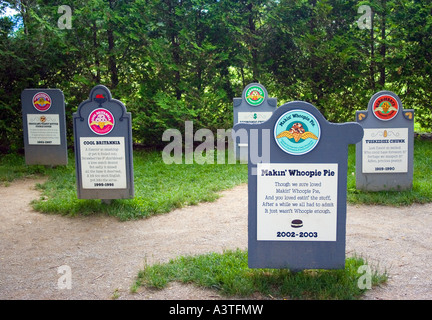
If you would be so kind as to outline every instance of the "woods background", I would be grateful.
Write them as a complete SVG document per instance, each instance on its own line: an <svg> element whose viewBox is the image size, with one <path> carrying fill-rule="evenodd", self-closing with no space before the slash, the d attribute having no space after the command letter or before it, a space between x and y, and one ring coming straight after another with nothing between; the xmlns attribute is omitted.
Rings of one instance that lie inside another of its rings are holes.
<svg viewBox="0 0 432 320"><path fill-rule="evenodd" d="M251 82L259 82L267 88L269 96L278 98L278 105L293 100L302 100L314 104L330 122L354 121L355 110L366 110L369 99L375 92L384 89L393 91L401 97L405 108L415 108L415 121L425 130L432 130L432 0L374 0L370 1L312 0L157 0L117 1L113 0L67 1L22 0L0 2L0 37L0 152L19 151L23 145L20 94L26 88L59 88L65 94L69 144L73 145L71 116L81 102L87 99L91 88L98 84L106 85L116 99L121 100L132 114L134 141L148 147L160 147L166 144L160 137L167 128L184 129L184 120L194 120L194 129L232 128L232 102L234 97L240 97L244 87ZM58 10L62 4L72 8L71 29L61 29L57 24L62 15ZM358 9L362 4L371 7L371 28L360 27L364 19ZM5 15L7 7L15 9L17 14Z"/></svg>

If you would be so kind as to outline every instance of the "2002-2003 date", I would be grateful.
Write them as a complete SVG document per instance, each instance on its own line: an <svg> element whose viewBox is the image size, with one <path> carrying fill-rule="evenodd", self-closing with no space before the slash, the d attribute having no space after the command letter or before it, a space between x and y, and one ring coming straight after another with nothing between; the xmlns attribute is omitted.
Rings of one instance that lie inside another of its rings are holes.
<svg viewBox="0 0 432 320"><path fill-rule="evenodd" d="M278 231L276 236L279 237L284 237L297 238L295 237L304 238L314 238L318 237L318 233L316 232L297 232L299 233L293 232L286 232Z"/></svg>

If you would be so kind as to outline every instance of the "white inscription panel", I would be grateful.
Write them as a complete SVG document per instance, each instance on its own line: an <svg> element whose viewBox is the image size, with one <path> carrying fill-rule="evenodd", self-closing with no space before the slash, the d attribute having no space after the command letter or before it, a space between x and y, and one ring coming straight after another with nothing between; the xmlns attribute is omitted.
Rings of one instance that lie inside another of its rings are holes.
<svg viewBox="0 0 432 320"><path fill-rule="evenodd" d="M60 133L59 114L28 114L27 119L28 137L29 145L61 145L60 137Z"/></svg>
<svg viewBox="0 0 432 320"><path fill-rule="evenodd" d="M394 172L401 173L408 172L408 128L389 128L387 129L364 129L364 136L362 142L362 173L390 173Z"/></svg>
<svg viewBox="0 0 432 320"><path fill-rule="evenodd" d="M337 195L338 165L334 163L328 164L311 164L299 163L293 164L257 163L257 240L288 241L336 241L337 221Z"/></svg>
<svg viewBox="0 0 432 320"><path fill-rule="evenodd" d="M126 173L126 169L125 146L124 137L80 137L81 160L82 184L83 189L123 189L127 188Z"/></svg>

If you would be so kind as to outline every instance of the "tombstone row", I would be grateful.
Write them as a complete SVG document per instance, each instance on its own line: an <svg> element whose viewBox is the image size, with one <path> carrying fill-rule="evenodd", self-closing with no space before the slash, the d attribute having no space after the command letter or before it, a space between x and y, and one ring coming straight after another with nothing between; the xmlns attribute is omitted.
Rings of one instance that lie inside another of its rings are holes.
<svg viewBox="0 0 432 320"><path fill-rule="evenodd" d="M328 122L312 104L300 101L289 102L273 110L272 114L262 117L262 121L251 121L251 116L260 113L260 102L267 113L270 107L266 102L267 92L262 85L254 83L244 89L241 101L234 100L234 135L237 145L247 146L248 174L248 263L250 268L287 268L294 271L306 269L340 269L345 267L346 202L348 159L348 144L356 144L356 188L367 190L398 190L411 188L413 168L413 110L403 110L401 101L393 92L380 91L372 97L366 111L357 111L355 122L337 124ZM246 112L245 121L235 113Z"/></svg>
<svg viewBox="0 0 432 320"><path fill-rule="evenodd" d="M131 115L120 101L112 99L110 91L104 86L97 86L91 90L89 100L82 102L74 116L74 131L79 197L89 198L97 198L101 196L98 192L86 190L103 189L106 197L128 197L133 196ZM397 95L388 91L377 92L370 100L367 111L356 111L356 120L364 129L364 139L356 144L356 185L358 189L373 191L384 190L403 190L412 188L413 166L413 157L414 113L412 109L404 110L401 101ZM22 92L22 109L25 155L26 164L66 165L68 161L66 137L65 104L63 92L58 89L27 89ZM267 89L262 84L252 83L244 88L241 98L234 98L234 123L260 124L270 119L277 106L277 99L268 97ZM235 141L237 160L248 160L248 143ZM97 153L104 154L113 153L112 158L121 159L121 163L97 157ZM301 139L297 131L303 129L289 128L297 137L292 139ZM115 149L114 140L120 147ZM117 192L126 188L127 192ZM297 146L303 145L297 141ZM118 137L122 139L111 139Z"/></svg>
<svg viewBox="0 0 432 320"><path fill-rule="evenodd" d="M313 104L300 101L289 102L277 108L277 98L269 98L265 87L255 82L245 87L241 98L234 98L234 118L235 148L238 159L248 161L248 246L249 268L287 268L294 270L315 268L332 269L345 267L346 204L348 144L356 144L356 188L367 190L399 190L411 188L413 171L413 110L404 110L398 96L388 91L377 92L370 100L367 110L356 112L356 122L336 124L328 122ZM81 103L73 116L74 141L78 198L107 200L134 197L131 115L120 101L113 99L107 87L99 85L91 90L88 100ZM22 110L24 129L25 160L27 164L67 165L67 153L64 96L59 89L25 89L22 94ZM257 162L257 154L262 155Z"/></svg>
<svg viewBox="0 0 432 320"><path fill-rule="evenodd" d="M364 138L356 144L356 185L357 189L368 191L397 190L406 190L412 188L413 172L414 109L404 109L401 100L395 93L388 91L380 91L372 96L368 104L367 110L361 111L356 111L356 122L360 124L364 130ZM246 124L259 124L269 120L277 107L277 99L268 97L267 89L259 83L252 83L244 88L241 98L233 98L233 111L234 125L241 123ZM244 162L248 161L248 143L241 141L236 137L235 146L237 159ZM290 137L297 142L296 146L303 148L300 132L302 128L289 128L296 138Z"/></svg>
<svg viewBox="0 0 432 320"><path fill-rule="evenodd" d="M134 194L132 141L131 115L120 101L113 99L108 88L102 85L98 85L91 90L88 100L81 103L73 116L73 122L77 192L78 199L100 199L107 201L112 199L133 198ZM56 166L61 165L67 165L68 161L66 137L65 105L63 93L57 89L26 89L21 94L25 155L26 164L32 165L36 164Z"/></svg>

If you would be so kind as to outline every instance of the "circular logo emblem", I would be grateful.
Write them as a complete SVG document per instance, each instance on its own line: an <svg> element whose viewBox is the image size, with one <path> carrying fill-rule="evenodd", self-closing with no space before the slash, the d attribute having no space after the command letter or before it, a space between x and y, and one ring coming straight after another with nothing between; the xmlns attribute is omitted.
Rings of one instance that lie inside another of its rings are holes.
<svg viewBox="0 0 432 320"><path fill-rule="evenodd" d="M274 132L275 140L279 147L285 152L292 155L301 155L309 152L317 146L320 136L320 126L316 118L311 114L303 110L292 110L283 114L277 121L274 128Z"/></svg>
<svg viewBox="0 0 432 320"><path fill-rule="evenodd" d="M373 112L376 117L380 120L387 121L393 119L397 114L399 110L399 105L396 99L393 97L389 95L382 95L375 99L373 103Z"/></svg>
<svg viewBox="0 0 432 320"><path fill-rule="evenodd" d="M257 86L252 86L246 90L245 94L245 98L248 104L252 105L253 106L257 106L264 102L265 97L265 93L263 89L261 87Z"/></svg>
<svg viewBox="0 0 432 320"><path fill-rule="evenodd" d="M115 122L112 113L107 110L102 108L98 108L91 112L88 119L88 123L91 130L95 133L99 135L104 135L109 133L114 128L114 124Z"/></svg>
<svg viewBox="0 0 432 320"><path fill-rule="evenodd" d="M32 98L33 105L38 111L43 112L47 111L51 106L52 101L49 95L43 92L39 92L34 95L33 100Z"/></svg>

